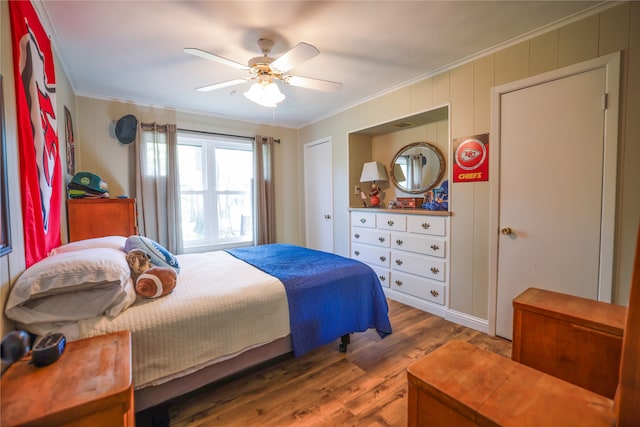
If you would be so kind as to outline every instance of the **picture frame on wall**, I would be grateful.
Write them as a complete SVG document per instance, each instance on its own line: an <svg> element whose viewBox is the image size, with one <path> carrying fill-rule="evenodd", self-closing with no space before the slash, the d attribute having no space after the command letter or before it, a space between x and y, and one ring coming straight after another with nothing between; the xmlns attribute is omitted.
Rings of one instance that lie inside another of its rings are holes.
<svg viewBox="0 0 640 427"><path fill-rule="evenodd" d="M73 132L73 127L71 114L68 108L65 105L64 109L65 121L65 137L66 145L67 167L67 174L72 177L75 173L75 142Z"/></svg>
<svg viewBox="0 0 640 427"><path fill-rule="evenodd" d="M10 225L8 188L6 146L5 125L4 102L3 82L2 75L0 75L0 256L3 256L11 252Z"/></svg>

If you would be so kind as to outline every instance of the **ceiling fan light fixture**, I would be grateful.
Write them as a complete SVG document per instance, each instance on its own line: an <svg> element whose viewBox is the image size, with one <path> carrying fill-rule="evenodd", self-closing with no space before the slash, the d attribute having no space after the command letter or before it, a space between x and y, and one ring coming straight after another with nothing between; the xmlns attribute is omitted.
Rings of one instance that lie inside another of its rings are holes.
<svg viewBox="0 0 640 427"><path fill-rule="evenodd" d="M273 82L267 82L263 81L254 83L247 92L244 92L244 96L248 99L262 106L275 108L277 104L281 102L285 99L285 95L280 92L278 86Z"/></svg>
<svg viewBox="0 0 640 427"><path fill-rule="evenodd" d="M314 46L303 42L299 43L275 59L268 56L275 42L269 39L263 38L258 40L258 44L264 56L251 58L248 62L248 66L197 48L184 48L185 53L233 67L249 71L249 77L203 86L196 89L200 92L215 90L249 81L255 82L244 94L246 98L260 105L273 108L286 98L280 91L275 80L279 80L291 86L311 89L328 92L336 92L342 88L342 83L285 74L296 66L318 55L320 51Z"/></svg>

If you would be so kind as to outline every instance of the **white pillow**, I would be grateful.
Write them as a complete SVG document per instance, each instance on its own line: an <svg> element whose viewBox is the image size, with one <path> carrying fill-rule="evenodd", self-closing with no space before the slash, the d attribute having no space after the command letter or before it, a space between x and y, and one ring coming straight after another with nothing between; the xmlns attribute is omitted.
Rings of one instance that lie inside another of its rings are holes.
<svg viewBox="0 0 640 427"><path fill-rule="evenodd" d="M18 279L12 289L7 302L5 312L8 317L25 324L47 321L55 322L64 321L72 321L102 315L114 317L133 303L136 297L125 252L110 248L93 248L56 254L43 259L26 270Z"/></svg>
<svg viewBox="0 0 640 427"><path fill-rule="evenodd" d="M69 243L61 246L50 251L49 256L56 255L56 254L95 248L108 248L117 249L123 251L127 238L123 236L105 236L107 237L92 238Z"/></svg>

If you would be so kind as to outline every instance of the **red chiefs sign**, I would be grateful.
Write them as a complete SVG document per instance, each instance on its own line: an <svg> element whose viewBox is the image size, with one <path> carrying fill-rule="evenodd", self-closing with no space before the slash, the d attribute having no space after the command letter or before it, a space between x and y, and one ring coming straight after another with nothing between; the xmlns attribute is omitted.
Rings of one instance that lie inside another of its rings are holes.
<svg viewBox="0 0 640 427"><path fill-rule="evenodd" d="M453 182L465 182L488 181L489 175L489 134L483 134L468 137L460 138L454 140L453 149L454 158L453 167Z"/></svg>
<svg viewBox="0 0 640 427"><path fill-rule="evenodd" d="M57 131L56 102L56 84L53 57L49 39L30 1L10 1L9 6L11 25L17 109L23 224L25 244L25 259L27 267L47 256L49 251L60 245L60 219L62 186L61 179L61 167Z"/></svg>

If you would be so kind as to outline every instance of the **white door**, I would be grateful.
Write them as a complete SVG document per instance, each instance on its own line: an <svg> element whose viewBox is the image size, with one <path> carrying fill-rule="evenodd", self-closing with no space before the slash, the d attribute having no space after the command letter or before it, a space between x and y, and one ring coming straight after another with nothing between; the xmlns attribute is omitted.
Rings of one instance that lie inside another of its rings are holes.
<svg viewBox="0 0 640 427"><path fill-rule="evenodd" d="M306 247L333 253L334 248L333 233L332 151L330 138L314 142L304 145L305 206L306 242Z"/></svg>
<svg viewBox="0 0 640 427"><path fill-rule="evenodd" d="M603 188L605 168L605 116L606 69L601 67L502 93L500 97L499 188L496 323L496 335L512 339L513 299L529 287L536 287L598 300L602 265Z"/></svg>

